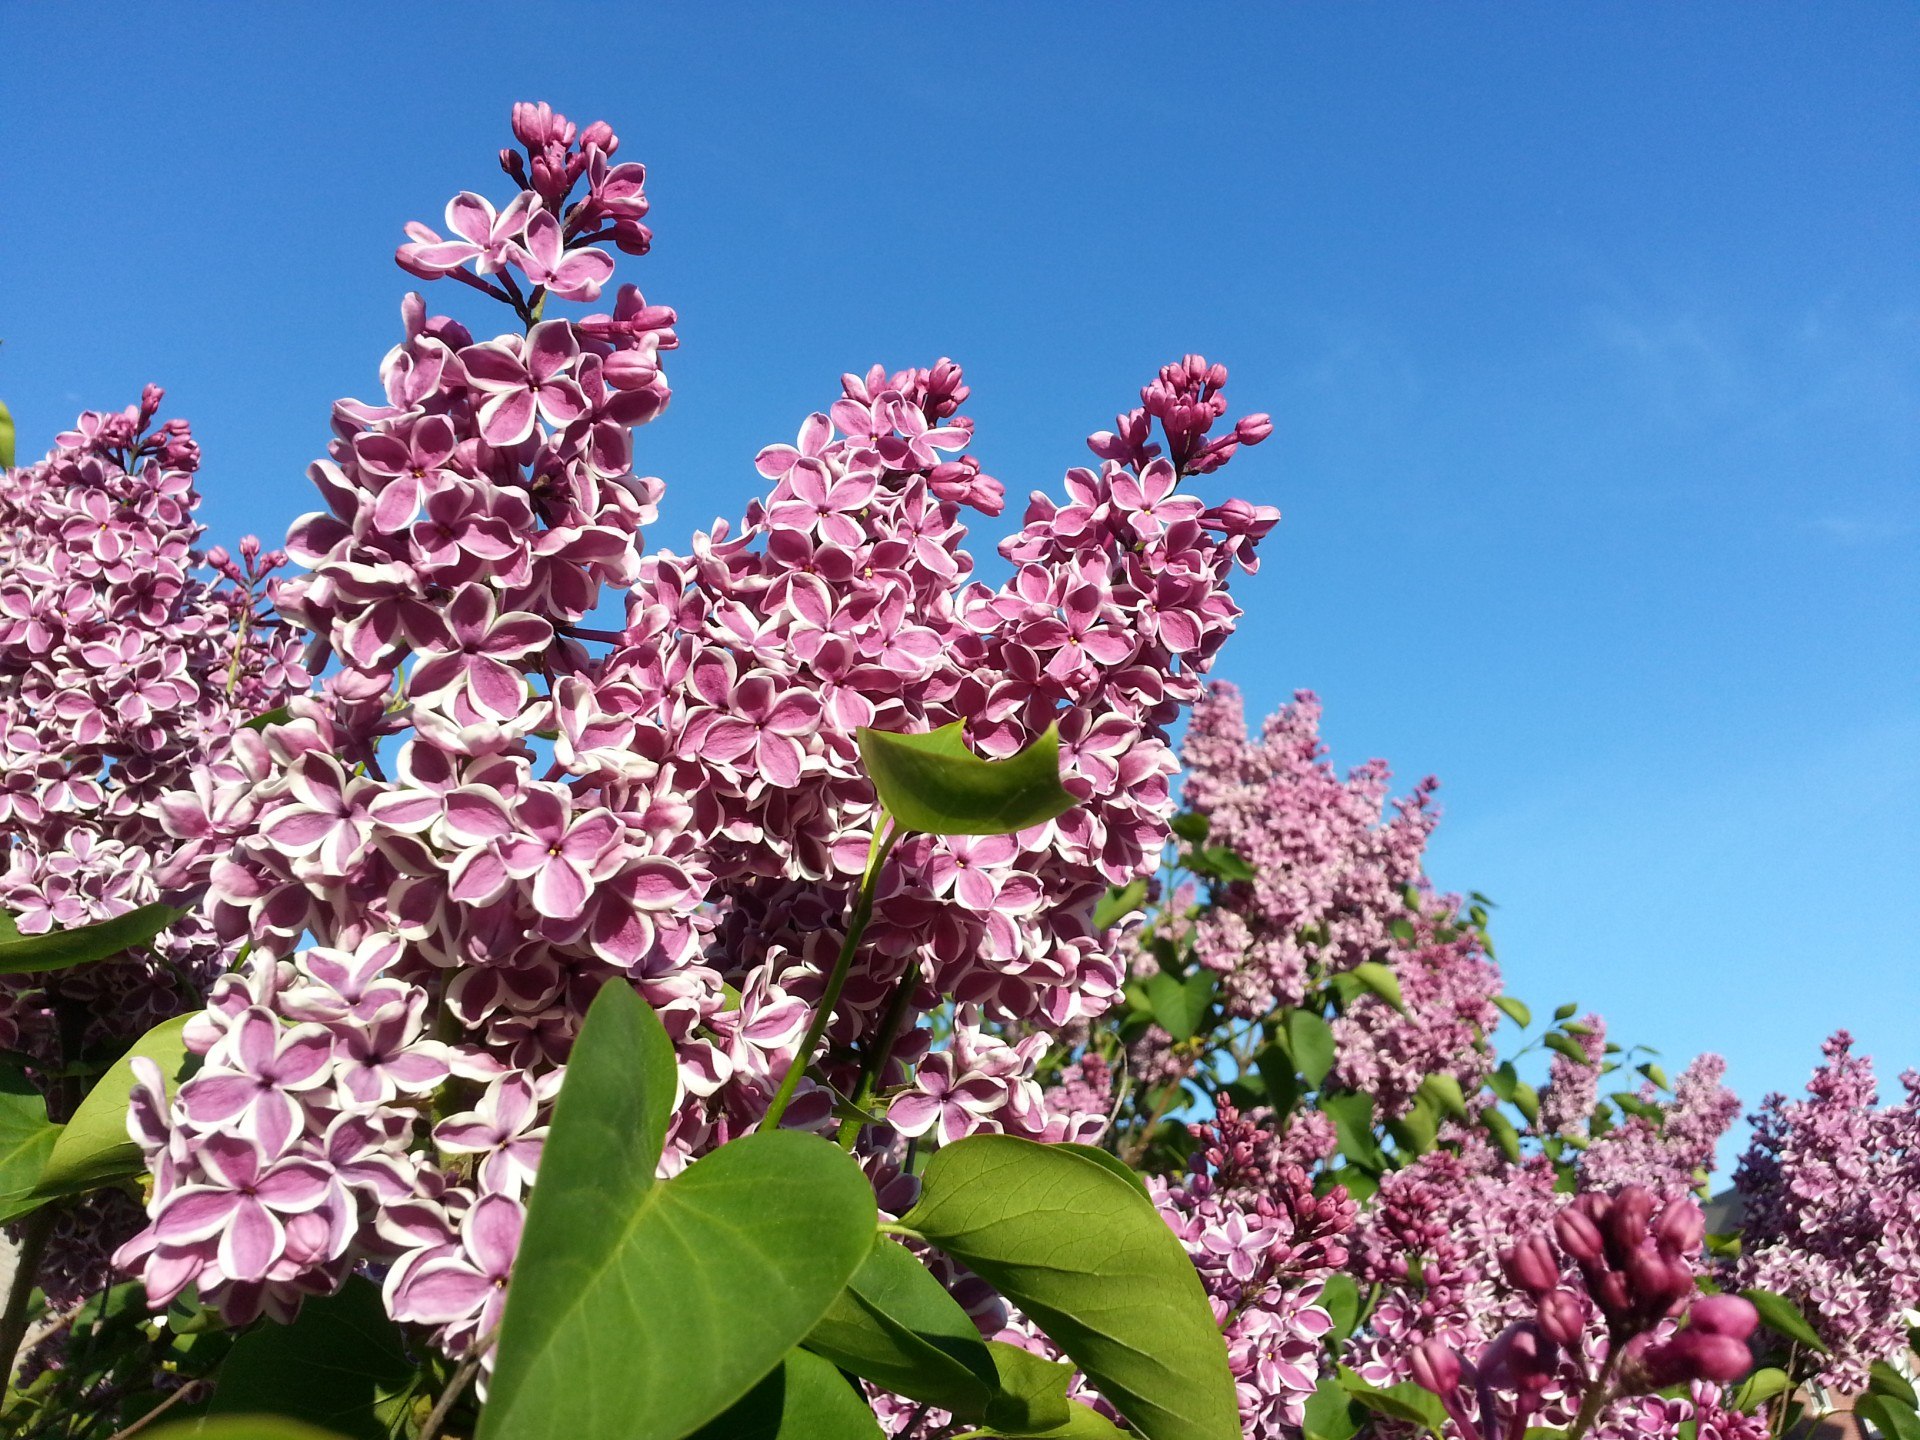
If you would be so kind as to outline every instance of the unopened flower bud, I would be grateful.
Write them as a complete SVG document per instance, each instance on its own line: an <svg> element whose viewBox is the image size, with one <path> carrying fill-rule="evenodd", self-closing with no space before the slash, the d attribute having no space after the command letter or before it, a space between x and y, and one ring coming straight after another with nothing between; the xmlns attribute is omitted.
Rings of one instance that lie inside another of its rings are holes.
<svg viewBox="0 0 1920 1440"><path fill-rule="evenodd" d="M1725 1384L1741 1378L1751 1366L1751 1356L1745 1342L1728 1336L1687 1328L1666 1343L1649 1346L1639 1357L1640 1382L1652 1390L1698 1380Z"/></svg>
<svg viewBox="0 0 1920 1440"><path fill-rule="evenodd" d="M1606 1239L1609 1254L1617 1267L1622 1267L1626 1258L1639 1248L1647 1238L1656 1199L1649 1190L1640 1185L1628 1185L1615 1194L1600 1227Z"/></svg>
<svg viewBox="0 0 1920 1440"><path fill-rule="evenodd" d="M1423 1388L1443 1398L1450 1398L1458 1388L1461 1376L1461 1362L1453 1349L1440 1340L1430 1339L1416 1346L1409 1356L1411 1376Z"/></svg>
<svg viewBox="0 0 1920 1440"><path fill-rule="evenodd" d="M1274 427L1270 416L1264 413L1256 413L1242 418L1236 423L1235 430L1236 437L1244 445L1254 445L1262 442L1272 434Z"/></svg>
<svg viewBox="0 0 1920 1440"><path fill-rule="evenodd" d="M1537 1310L1537 1319L1543 1333L1563 1348L1571 1348L1577 1344L1584 1329L1585 1317L1578 1299L1569 1291L1557 1289L1540 1297Z"/></svg>
<svg viewBox="0 0 1920 1440"><path fill-rule="evenodd" d="M1671 1255L1688 1256L1696 1251L1705 1232L1704 1214L1698 1204L1690 1200L1684 1200L1668 1206L1655 1227L1655 1239L1664 1251Z"/></svg>
<svg viewBox="0 0 1920 1440"><path fill-rule="evenodd" d="M1593 1266L1601 1263L1604 1251L1603 1237L1594 1222L1583 1210L1571 1207L1561 1211L1554 1219L1554 1231L1562 1247L1572 1259L1583 1266Z"/></svg>
<svg viewBox="0 0 1920 1440"><path fill-rule="evenodd" d="M1533 1235L1501 1254L1501 1265L1508 1279L1517 1287L1536 1298L1555 1288L1559 1281L1559 1266L1543 1235Z"/></svg>
<svg viewBox="0 0 1920 1440"><path fill-rule="evenodd" d="M1743 1341L1751 1335L1759 1323L1758 1312L1752 1303L1739 1295L1705 1295L1694 1301L1688 1312L1687 1327L1691 1330L1720 1335Z"/></svg>

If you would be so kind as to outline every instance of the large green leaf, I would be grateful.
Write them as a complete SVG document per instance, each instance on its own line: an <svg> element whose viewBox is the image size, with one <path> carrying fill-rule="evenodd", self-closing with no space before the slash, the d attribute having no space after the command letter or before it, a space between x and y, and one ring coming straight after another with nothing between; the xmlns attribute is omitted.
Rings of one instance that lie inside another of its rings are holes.
<svg viewBox="0 0 1920 1440"><path fill-rule="evenodd" d="M1913 1407L1894 1397L1880 1393L1870 1393L1856 1400L1853 1408L1856 1418L1869 1422L1879 1431L1884 1440L1920 1440L1920 1416Z"/></svg>
<svg viewBox="0 0 1920 1440"><path fill-rule="evenodd" d="M936 1279L901 1245L882 1235L849 1284L804 1341L806 1348L894 1393L934 1405L967 1419L983 1418L998 1387L994 1361L974 1322Z"/></svg>
<svg viewBox="0 0 1920 1440"><path fill-rule="evenodd" d="M1004 835L1053 819L1079 802L1061 786L1057 726L1012 757L988 761L973 754L965 744L963 722L957 721L929 733L901 734L862 728L857 735L862 761L882 804L903 828L934 834Z"/></svg>
<svg viewBox="0 0 1920 1440"><path fill-rule="evenodd" d="M758 1133L726 1143L668 1182L655 1178L678 1081L671 1042L652 1011L624 983L602 986L575 1045L536 1184L509 1294L480 1440L569 1440L615 1433L623 1440L679 1440L725 1410L771 1372L823 1317L871 1251L878 1217L870 1184L851 1157L817 1136L789 1131Z"/></svg>
<svg viewBox="0 0 1920 1440"><path fill-rule="evenodd" d="M1370 1386L1344 1365L1338 1368L1338 1383L1353 1400L1377 1414L1416 1425L1436 1436L1441 1435L1447 1419L1444 1407L1438 1397L1411 1381L1405 1381L1383 1388Z"/></svg>
<svg viewBox="0 0 1920 1440"><path fill-rule="evenodd" d="M1209 969L1199 969L1183 980L1164 971L1156 972L1146 981L1146 993L1156 1019L1175 1041L1192 1039L1205 1017L1219 984L1219 973Z"/></svg>
<svg viewBox="0 0 1920 1440"><path fill-rule="evenodd" d="M9 1221L38 1208L44 1199L36 1191L47 1160L62 1130L48 1120L45 1101L19 1070L0 1068L0 1222Z"/></svg>
<svg viewBox="0 0 1920 1440"><path fill-rule="evenodd" d="M152 1440L340 1440L339 1436L311 1425L269 1414L197 1418L163 1426L150 1432L141 1432Z"/></svg>
<svg viewBox="0 0 1920 1440"><path fill-rule="evenodd" d="M139 1175L144 1169L142 1152L127 1132L127 1116L134 1082L133 1060L143 1057L153 1060L171 1085L184 1066L188 1055L183 1035L188 1015L172 1018L148 1031L95 1083L55 1142L37 1186L46 1195L80 1193L111 1181Z"/></svg>
<svg viewBox="0 0 1920 1440"><path fill-rule="evenodd" d="M351 1440L387 1440L394 1409L419 1378L406 1354L403 1335L386 1313L377 1285L353 1276L336 1296L307 1299L292 1324L264 1321L240 1337L221 1366L209 1414L217 1416L264 1414L321 1425Z"/></svg>
<svg viewBox="0 0 1920 1440"><path fill-rule="evenodd" d="M1152 1440L1238 1440L1240 1432L1235 1395L1224 1346L1201 1284L1184 1251L1150 1201L1104 1166L1059 1148L1009 1136L975 1135L940 1149L926 1167L921 1198L903 1223L979 1274L1037 1323L1134 1427Z"/></svg>
<svg viewBox="0 0 1920 1440"><path fill-rule="evenodd" d="M958 1440L1126 1440L1126 1434L1098 1412L1079 1402L1070 1400L1066 1402L1067 1418L1061 1424L1040 1430L1024 1428L1001 1428L993 1426L964 1433Z"/></svg>
<svg viewBox="0 0 1920 1440"><path fill-rule="evenodd" d="M1821 1353L1827 1353L1828 1348L1794 1301L1783 1295L1764 1289L1751 1288L1740 1291L1741 1296L1754 1305L1763 1324L1785 1338L1805 1345Z"/></svg>
<svg viewBox="0 0 1920 1440"><path fill-rule="evenodd" d="M804 1350L796 1350L734 1405L695 1432L689 1440L879 1440L881 1433L876 1418L865 1399L830 1362ZM605 1432L609 1437L633 1432L617 1429ZM597 1433L585 1440L599 1440Z"/></svg>
<svg viewBox="0 0 1920 1440"><path fill-rule="evenodd" d="M19 974L66 968L102 959L144 945L179 919L186 912L157 902L87 926L27 936L18 935L17 927L9 925L12 935L0 939L0 974Z"/></svg>
<svg viewBox="0 0 1920 1440"><path fill-rule="evenodd" d="M1319 1087L1333 1068L1337 1050L1332 1028L1317 1011L1297 1008L1287 1012L1284 1023L1284 1039L1297 1071L1312 1089Z"/></svg>

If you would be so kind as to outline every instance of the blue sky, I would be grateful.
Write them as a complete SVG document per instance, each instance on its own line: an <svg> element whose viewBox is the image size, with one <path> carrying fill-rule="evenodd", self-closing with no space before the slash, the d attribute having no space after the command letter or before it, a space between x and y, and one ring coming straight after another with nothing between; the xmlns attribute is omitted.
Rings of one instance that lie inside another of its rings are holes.
<svg viewBox="0 0 1920 1440"><path fill-rule="evenodd" d="M1233 487L1286 513L1222 667L1262 713L1302 686L1321 692L1336 756L1442 776L1447 814L1431 856L1440 883L1490 893L1511 988L1540 1005L1576 998L1674 1059L1717 1048L1744 1099L1802 1084L1823 1033L1850 1024L1889 1075L1919 1061L1920 951L1913 911L1920 871L1920 266L1920 17L1905 3L1191 8L1098 5L929 7L178 7L157 27L146 9L5 6L0 386L33 453L80 407L120 406L158 379L206 448L204 517L217 537L279 533L302 508L333 396L370 394L406 282L388 258L406 219L435 220L453 190L504 185L492 161L516 97L611 121L650 170L657 249L629 275L682 315L673 409L643 435L642 462L671 485L656 542L673 546L754 492L751 454L831 398L842 369L955 357L969 368L980 455L1016 494L1052 484L1160 361L1194 349L1231 365L1237 406L1275 414L1275 438L1231 467Z"/></svg>

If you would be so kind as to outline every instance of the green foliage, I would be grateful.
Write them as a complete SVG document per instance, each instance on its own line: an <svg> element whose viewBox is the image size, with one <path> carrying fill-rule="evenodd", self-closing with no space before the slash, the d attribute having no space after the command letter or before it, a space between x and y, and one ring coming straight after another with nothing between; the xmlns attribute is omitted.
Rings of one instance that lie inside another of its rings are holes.
<svg viewBox="0 0 1920 1440"><path fill-rule="evenodd" d="M17 974L56 970L91 962L145 945L179 919L185 912L157 902L87 926L28 936L21 935L9 916L0 937L0 974Z"/></svg>
<svg viewBox="0 0 1920 1440"><path fill-rule="evenodd" d="M1183 979L1163 971L1154 974L1146 981L1146 993L1155 1018L1175 1041L1190 1040L1199 1029L1217 991L1220 976L1212 970L1200 969Z"/></svg>
<svg viewBox="0 0 1920 1440"><path fill-rule="evenodd" d="M1762 1323L1784 1338L1807 1346L1820 1353L1827 1353L1827 1347L1795 1303L1788 1298L1775 1292L1757 1288L1741 1290L1741 1295L1755 1306Z"/></svg>
<svg viewBox="0 0 1920 1440"><path fill-rule="evenodd" d="M1359 1429L1361 1418L1358 1408L1336 1376L1323 1375L1313 1395L1309 1396L1304 1405L1303 1428L1304 1440L1349 1440Z"/></svg>
<svg viewBox="0 0 1920 1440"><path fill-rule="evenodd" d="M1111 887L1096 905L1092 917L1092 927L1097 932L1105 931L1144 904L1147 892L1147 885L1145 879L1136 879L1124 887Z"/></svg>
<svg viewBox="0 0 1920 1440"><path fill-rule="evenodd" d="M1518 1026L1523 1030L1531 1026L1532 1012L1527 1005L1515 997L1502 994L1493 997L1493 1003Z"/></svg>
<svg viewBox="0 0 1920 1440"><path fill-rule="evenodd" d="M1353 968L1349 973L1369 991L1397 1010L1404 1011L1405 1008L1398 980L1391 968L1379 961L1367 961Z"/></svg>
<svg viewBox="0 0 1920 1440"><path fill-rule="evenodd" d="M1368 1385L1343 1364L1337 1370L1339 1386L1356 1402L1374 1413L1414 1425L1436 1436L1440 1435L1446 1420L1445 1412L1438 1397L1411 1381L1403 1381L1385 1389Z"/></svg>
<svg viewBox="0 0 1920 1440"><path fill-rule="evenodd" d="M1750 1412L1788 1388L1792 1382L1784 1370L1772 1367L1764 1367L1756 1370L1732 1392L1730 1403L1732 1409Z"/></svg>
<svg viewBox="0 0 1920 1440"><path fill-rule="evenodd" d="M1107 1168L1061 1148L1006 1136L978 1135L942 1148L926 1166L921 1198L902 1223L983 1277L1036 1322L1136 1429L1153 1440L1237 1440L1240 1430L1225 1348L1197 1275L1180 1244L1149 1201Z"/></svg>
<svg viewBox="0 0 1920 1440"><path fill-rule="evenodd" d="M965 1433L959 1440L1079 1440L1125 1440L1126 1434L1097 1412L1076 1401L1067 1401L1067 1420L1059 1425L1045 1430L1003 1429L991 1427Z"/></svg>
<svg viewBox="0 0 1920 1440"><path fill-rule="evenodd" d="M1510 1163L1519 1163L1521 1156L1519 1135L1512 1123L1497 1107L1490 1106L1481 1113L1481 1123L1496 1146Z"/></svg>
<svg viewBox="0 0 1920 1440"><path fill-rule="evenodd" d="M725 1412L693 1433L689 1440L879 1440L882 1431L865 1399L830 1362L804 1350L796 1350Z"/></svg>
<svg viewBox="0 0 1920 1440"><path fill-rule="evenodd" d="M16 448L15 424L8 407L0 401L0 469L14 468Z"/></svg>
<svg viewBox="0 0 1920 1440"><path fill-rule="evenodd" d="M1331 1027L1319 1013L1304 1009L1295 1009L1288 1011L1284 1022L1283 1039L1296 1070L1310 1088L1320 1087L1332 1069L1336 1056L1336 1045Z"/></svg>
<svg viewBox="0 0 1920 1440"><path fill-rule="evenodd" d="M857 737L863 763L883 806L903 828L929 833L988 835L1012 833L1057 817L1078 803L1060 784L1058 732L1055 726L1017 754L1002 760L985 760L971 753L965 742L963 721L925 733L907 735L861 728Z"/></svg>
<svg viewBox="0 0 1920 1440"><path fill-rule="evenodd" d="M1920 1440L1920 1417L1913 1405L1887 1394L1871 1392L1856 1401L1853 1408L1855 1417L1871 1424L1878 1430L1883 1440Z"/></svg>
<svg viewBox="0 0 1920 1440"><path fill-rule="evenodd" d="M177 1079L188 1058L183 1032L189 1017L184 1015L164 1022L146 1033L98 1079L67 1124L60 1131L37 1183L42 1195L77 1194L102 1185L145 1173L141 1151L127 1134L127 1113L134 1082L133 1061L143 1057L153 1060L169 1082Z"/></svg>
<svg viewBox="0 0 1920 1440"><path fill-rule="evenodd" d="M678 1082L671 1042L651 1010L624 983L612 982L595 998L575 1046L533 1194L509 1296L480 1440L570 1440L616 1430L626 1440L678 1440L721 1413L768 1375L823 1317L870 1254L877 1218L871 1187L850 1157L818 1137L796 1132L757 1133L723 1145L668 1182L655 1177Z"/></svg>
<svg viewBox="0 0 1920 1440"><path fill-rule="evenodd" d="M1870 1366L1869 1391L1895 1399L1910 1408L1920 1404L1920 1400L1911 1382L1891 1365L1883 1360L1874 1360Z"/></svg>
<svg viewBox="0 0 1920 1440"><path fill-rule="evenodd" d="M1544 1037L1544 1044L1575 1063L1585 1067L1591 1067L1593 1063L1579 1043L1565 1034L1554 1032Z"/></svg>
<svg viewBox="0 0 1920 1440"><path fill-rule="evenodd" d="M292 1324L261 1323L239 1338L221 1369L209 1413L215 1416L266 1415L316 1424L351 1440L387 1440L421 1377L408 1359L402 1334L387 1315L377 1286L354 1276L336 1296L307 1299Z"/></svg>
<svg viewBox="0 0 1920 1440"><path fill-rule="evenodd" d="M941 1407L967 1420L983 1418L999 1386L993 1358L970 1317L916 1258L896 1242L881 1235L849 1284L803 1341L806 1348L896 1394Z"/></svg>
<svg viewBox="0 0 1920 1440"><path fill-rule="evenodd" d="M37 1209L43 1200L37 1189L46 1164L60 1135L60 1127L49 1122L44 1099L19 1070L0 1067L0 1221L9 1221Z"/></svg>
<svg viewBox="0 0 1920 1440"><path fill-rule="evenodd" d="M169 1424L147 1433L154 1440L341 1440L331 1432L307 1424L270 1415L235 1415Z"/></svg>

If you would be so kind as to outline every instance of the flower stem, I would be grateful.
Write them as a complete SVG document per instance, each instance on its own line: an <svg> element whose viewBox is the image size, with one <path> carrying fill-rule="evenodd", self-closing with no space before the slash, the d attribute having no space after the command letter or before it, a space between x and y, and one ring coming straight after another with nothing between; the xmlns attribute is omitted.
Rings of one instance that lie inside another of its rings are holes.
<svg viewBox="0 0 1920 1440"><path fill-rule="evenodd" d="M23 1223L15 1259L15 1269L4 1312L0 1314L0 1385L10 1383L19 1349L28 1327L28 1308L39 1264L56 1221L55 1206L48 1205L31 1214Z"/></svg>
<svg viewBox="0 0 1920 1440"><path fill-rule="evenodd" d="M917 963L910 959L907 971L899 981L884 1016L879 1030L866 1050L860 1080L852 1102L855 1113L844 1120L836 1138L841 1148L851 1151L865 1122L862 1116L869 1111L890 1059L898 1033L917 990L920 978Z"/></svg>
<svg viewBox="0 0 1920 1440"><path fill-rule="evenodd" d="M872 915L878 876L901 832L890 816L885 816L874 834L850 925L819 1003L793 1061L776 1092L761 1123L764 1130L776 1127L822 1040L850 972L852 961Z"/></svg>

